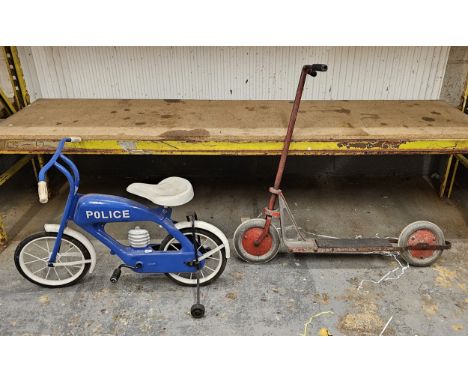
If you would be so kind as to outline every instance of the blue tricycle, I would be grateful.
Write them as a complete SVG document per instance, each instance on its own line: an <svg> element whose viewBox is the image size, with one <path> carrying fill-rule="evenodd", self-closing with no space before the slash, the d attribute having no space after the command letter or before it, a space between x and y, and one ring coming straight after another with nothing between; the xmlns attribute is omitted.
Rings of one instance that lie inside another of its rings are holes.
<svg viewBox="0 0 468 382"><path fill-rule="evenodd" d="M45 231L31 235L22 241L16 249L14 258L17 269L26 279L38 285L51 288L68 286L77 283L88 273L93 271L96 263L96 252L94 246L85 235L67 226L69 219L97 239L110 249L110 253L119 257L123 263L114 270L110 280L114 283L118 281L123 267L138 273L164 273L178 284L197 287L197 301L191 308L192 317L199 318L204 316L205 308L200 302L200 286L206 285L217 279L224 271L230 252L228 240L221 230L211 224L198 220L195 213L187 217L187 221L175 223L171 217L173 207L182 205L190 201L194 196L192 185L188 180L178 177L169 177L156 184L133 183L127 187L127 191L149 200L159 206L151 209L140 203L121 197L102 194L89 194L83 195L78 193L80 177L77 167L62 151L66 142L80 142L81 138L65 138L60 141L55 153L39 173L38 191L40 203L47 203L48 195L46 173L53 166L67 178L70 188L63 215L60 224L44 224ZM164 228L168 234L160 244L151 243L150 233L145 229L136 227L128 231L128 245L121 244L105 231L105 224L119 222L143 222L152 222Z"/></svg>

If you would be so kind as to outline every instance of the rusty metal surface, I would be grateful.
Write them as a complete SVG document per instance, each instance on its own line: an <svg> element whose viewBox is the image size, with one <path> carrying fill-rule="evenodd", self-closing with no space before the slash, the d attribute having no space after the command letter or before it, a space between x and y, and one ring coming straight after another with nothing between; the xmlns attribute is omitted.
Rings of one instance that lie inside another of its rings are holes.
<svg viewBox="0 0 468 382"><path fill-rule="evenodd" d="M420 251L446 250L451 248L451 243L446 241L445 245L432 245L425 243L419 243L415 245L409 245L404 247L400 247L396 245L397 240L392 238L387 239L375 238L345 239L323 238L309 238L305 241L300 242L296 242L292 245L288 244L288 251L292 253L321 253L325 254L329 253L344 254L380 254L384 252Z"/></svg>
<svg viewBox="0 0 468 382"><path fill-rule="evenodd" d="M386 247L393 248L392 241L384 238L361 238L357 239L347 238L342 238L338 239L332 238L317 238L316 240L319 247L324 248L347 248L351 247L356 248L377 248Z"/></svg>

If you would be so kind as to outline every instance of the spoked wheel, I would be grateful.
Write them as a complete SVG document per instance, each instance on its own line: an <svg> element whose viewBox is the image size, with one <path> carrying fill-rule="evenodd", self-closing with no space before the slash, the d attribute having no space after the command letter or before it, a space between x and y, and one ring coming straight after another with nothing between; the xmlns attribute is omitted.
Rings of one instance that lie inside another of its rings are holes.
<svg viewBox="0 0 468 382"><path fill-rule="evenodd" d="M276 228L272 225L270 225L269 232L262 242L257 247L254 243L257 238L261 235L266 219L256 218L244 222L238 226L234 234L234 245L237 253L240 258L247 262L254 263L265 263L273 259L278 253L280 245L280 238Z"/></svg>
<svg viewBox="0 0 468 382"><path fill-rule="evenodd" d="M418 221L410 224L403 229L399 237L398 244L399 247L413 246L422 243L430 245L445 245L445 240L444 235L441 229L436 224L426 221ZM416 266L426 266L430 265L436 261L438 257L442 254L443 250L439 249L435 250L408 249L401 252L402 257L411 265Z"/></svg>
<svg viewBox="0 0 468 382"><path fill-rule="evenodd" d="M205 259L205 266L199 270L199 274L200 286L207 285L215 280L221 275L225 268L227 261L225 248L223 247ZM222 241L213 233L200 228L195 228L196 238L198 245L198 250L202 255L218 247L222 246ZM180 285L186 285L195 287L197 284L196 273L166 273L166 275ZM173 251L180 250L181 245L177 239L169 235L162 242L160 246L160 250L169 251ZM180 230L193 243L193 228L184 228Z"/></svg>
<svg viewBox="0 0 468 382"><path fill-rule="evenodd" d="M89 270L90 266L90 254L84 245L76 239L70 236L64 234L62 238L60 251L58 253L54 267L48 267L48 260L53 248L57 234L50 232L41 232L30 236L21 242L16 249L14 257L15 264L21 275L31 282L41 286L52 288L69 286L75 284L84 277Z"/></svg>

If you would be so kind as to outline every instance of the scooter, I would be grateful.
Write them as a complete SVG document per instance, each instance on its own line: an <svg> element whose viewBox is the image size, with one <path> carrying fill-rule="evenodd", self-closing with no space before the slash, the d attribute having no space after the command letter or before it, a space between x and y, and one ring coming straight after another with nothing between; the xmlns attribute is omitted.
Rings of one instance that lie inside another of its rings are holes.
<svg viewBox="0 0 468 382"><path fill-rule="evenodd" d="M443 232L436 224L426 221L419 221L411 223L401 231L399 238L334 238L316 234L307 238L299 228L280 188L282 178L307 75L316 77L318 72L327 72L328 66L323 64L303 65L287 130L275 180L274 185L268 189L271 194L268 205L264 210L265 218L257 218L244 221L237 228L234 235L234 246L238 256L246 262L259 263L265 263L273 259L280 250L281 241L290 253L327 253L354 254L399 253L411 266L427 266L435 262L445 249L451 248L451 243L445 240ZM281 235L272 223L272 219L279 219L279 229ZM279 208L275 209L277 200Z"/></svg>
<svg viewBox="0 0 468 382"><path fill-rule="evenodd" d="M175 223L172 219L172 207L180 206L190 201L194 196L192 185L188 180L177 177L169 177L156 184L132 183L127 188L128 192L149 200L160 207L149 208L143 204L118 196L99 194L89 194L83 195L78 193L80 179L77 167L62 151L66 142L81 142L80 137L62 139L50 160L40 171L38 186L39 202L48 203L46 174L52 166L59 170L67 179L70 187L68 196L60 224L44 224L45 231L31 235L22 241L16 249L14 257L15 264L21 275L31 282L44 287L52 288L70 286L80 281L88 272L92 273L96 264L96 251L93 245L85 235L67 226L70 220L109 248L112 255L116 255L124 262L112 272L110 281L115 284L119 279L123 267L138 273L164 273L177 284L197 287L197 302L191 306L191 315L195 318L202 318L205 313L205 308L200 302L200 287L215 281L223 272L230 254L230 248L226 236L214 225L198 220L195 212L187 217L187 221ZM152 242L148 230L137 227L128 230L128 245L121 244L104 230L107 223L138 222L152 222L164 228L168 234L159 245Z"/></svg>

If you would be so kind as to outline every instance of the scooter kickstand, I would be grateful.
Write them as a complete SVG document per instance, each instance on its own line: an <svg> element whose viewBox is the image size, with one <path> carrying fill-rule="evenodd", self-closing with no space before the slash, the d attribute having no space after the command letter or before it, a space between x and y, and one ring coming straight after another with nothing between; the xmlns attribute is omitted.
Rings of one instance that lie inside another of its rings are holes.
<svg viewBox="0 0 468 382"><path fill-rule="evenodd" d="M196 239L196 231L195 226L196 214L194 211L191 217L192 223L192 227L193 243L195 258L195 263L197 270L196 275L197 287L196 285L197 290L197 294L196 303L192 305L190 312L193 318L202 318L205 313L205 309L204 305L200 303L200 274L199 276L200 266L198 254L198 243Z"/></svg>

